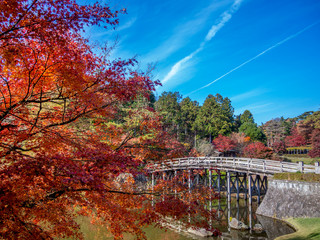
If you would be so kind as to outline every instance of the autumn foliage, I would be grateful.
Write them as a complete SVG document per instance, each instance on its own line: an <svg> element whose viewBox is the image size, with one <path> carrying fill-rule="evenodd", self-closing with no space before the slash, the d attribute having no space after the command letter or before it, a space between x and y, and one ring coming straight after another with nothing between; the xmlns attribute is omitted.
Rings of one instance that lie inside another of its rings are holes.
<svg viewBox="0 0 320 240"><path fill-rule="evenodd" d="M313 157L320 157L320 129L315 129L312 133L311 139L312 143L312 148L309 153L310 156Z"/></svg>
<svg viewBox="0 0 320 240"><path fill-rule="evenodd" d="M236 145L234 141L228 137L227 136L219 135L218 137L213 140L213 144L216 149L221 152L225 152L230 151L235 149Z"/></svg>
<svg viewBox="0 0 320 240"><path fill-rule="evenodd" d="M284 141L277 141L273 143L272 148L275 153L277 153L282 154L286 152L286 146Z"/></svg>
<svg viewBox="0 0 320 240"><path fill-rule="evenodd" d="M174 208L173 201L167 201L166 208L160 206L157 213L152 206L150 192L137 192L131 181L120 185L115 180L121 173L130 173L134 177L143 172L142 166L151 160L157 160L167 157L180 157L186 152L184 146L173 140L163 131L157 113L145 106L133 107L133 103L139 98L147 99L158 83L150 80L147 75L134 70L135 59L108 61L104 56L103 48L101 56L94 54L90 45L80 34L84 26L97 25L114 26L117 22L117 11L111 11L109 7L98 4L90 5L79 5L73 0L7 0L0 2L0 150L1 157L0 168L0 239L48 239L68 237L81 238L78 225L75 220L78 213L92 217L102 224L118 239L122 237L123 232L130 232L140 239L145 237L141 227L158 221L161 216L175 215L180 216L181 212L173 213L169 210ZM192 211L199 209L193 205ZM160 198L159 204L164 204ZM191 195L188 202L192 202Z"/></svg>
<svg viewBox="0 0 320 240"><path fill-rule="evenodd" d="M263 159L270 159L272 156L272 150L264 145L263 143L259 142L255 142L250 144L244 148L244 155L245 157Z"/></svg>
<svg viewBox="0 0 320 240"><path fill-rule="evenodd" d="M291 130L291 135L287 136L285 139L286 146L291 147L297 147L302 146L307 144L305 137L299 133L296 126L293 126Z"/></svg>

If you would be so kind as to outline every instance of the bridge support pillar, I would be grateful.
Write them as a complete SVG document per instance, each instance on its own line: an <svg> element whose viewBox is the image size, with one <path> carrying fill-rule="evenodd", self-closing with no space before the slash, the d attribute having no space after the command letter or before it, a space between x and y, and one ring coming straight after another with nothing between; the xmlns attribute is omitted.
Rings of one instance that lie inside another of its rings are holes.
<svg viewBox="0 0 320 240"><path fill-rule="evenodd" d="M188 170L188 185L189 193L191 193L191 170Z"/></svg>
<svg viewBox="0 0 320 240"><path fill-rule="evenodd" d="M211 191L212 185L212 171L210 168L209 173L209 184L208 184Z"/></svg>
<svg viewBox="0 0 320 240"><path fill-rule="evenodd" d="M231 230L230 225L231 210L231 202L229 201L227 202L228 206L228 218L227 216L228 220L228 231L230 231Z"/></svg>
<svg viewBox="0 0 320 240"><path fill-rule="evenodd" d="M229 170L227 173L227 197L229 203L231 200L231 178Z"/></svg>
<svg viewBox="0 0 320 240"><path fill-rule="evenodd" d="M239 193L240 191L239 182L240 178L239 180L240 177L238 173L236 175L236 186L237 194L236 199L238 203L239 199Z"/></svg>
<svg viewBox="0 0 320 240"><path fill-rule="evenodd" d="M220 171L216 172L218 173L217 178L217 184L218 192L220 195L221 189L221 175Z"/></svg>
<svg viewBox="0 0 320 240"><path fill-rule="evenodd" d="M252 183L252 177L249 173L248 178L248 191L249 205L253 204L252 203L252 185L251 187Z"/></svg>
<svg viewBox="0 0 320 240"><path fill-rule="evenodd" d="M248 176L245 172L244 177L244 197L246 201L248 198L247 194L248 194L247 180Z"/></svg>
<svg viewBox="0 0 320 240"><path fill-rule="evenodd" d="M176 185L177 179L177 170L174 170L174 181L175 191L174 189L175 193L175 198L177 194L177 189Z"/></svg>
<svg viewBox="0 0 320 240"><path fill-rule="evenodd" d="M151 183L152 187L152 193L154 192L155 179L154 178L154 172L152 172L152 179ZM154 207L154 198L153 193L152 196L152 207Z"/></svg>
<svg viewBox="0 0 320 240"><path fill-rule="evenodd" d="M257 190L258 204L260 204L260 200L262 199L260 199L261 193L261 184L260 175L256 175L256 178Z"/></svg>
<svg viewBox="0 0 320 240"><path fill-rule="evenodd" d="M152 192L154 189L155 181L154 177L154 173L152 171L152 183L151 181L152 188Z"/></svg>
<svg viewBox="0 0 320 240"><path fill-rule="evenodd" d="M252 223L253 218L252 211L252 206L253 205L249 204L249 223L250 233L252 233L253 224Z"/></svg>

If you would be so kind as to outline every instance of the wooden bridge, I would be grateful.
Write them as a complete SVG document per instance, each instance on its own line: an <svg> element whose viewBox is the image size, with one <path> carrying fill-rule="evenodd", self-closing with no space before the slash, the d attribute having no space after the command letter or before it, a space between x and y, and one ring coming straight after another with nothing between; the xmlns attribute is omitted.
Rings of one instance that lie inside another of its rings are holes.
<svg viewBox="0 0 320 240"><path fill-rule="evenodd" d="M279 161L259 159L228 157L191 157L189 158L181 158L166 160L160 163L151 164L147 167L152 175L152 187L156 184L159 179L165 180L168 179L172 179L182 172L188 171L187 179L184 180L187 183L190 190L198 184L202 184L214 189L219 192L227 192L228 201L231 201L231 194L235 193L238 201L241 192L245 198L249 197L250 204L252 200L252 196L257 196L258 202L260 202L260 197L266 193L267 189L267 178L277 173L291 172L312 173L320 174L320 169L319 162L317 162L313 165L306 165L302 162L295 163ZM193 171L195 170L206 170L204 174L199 174L199 171Z"/></svg>

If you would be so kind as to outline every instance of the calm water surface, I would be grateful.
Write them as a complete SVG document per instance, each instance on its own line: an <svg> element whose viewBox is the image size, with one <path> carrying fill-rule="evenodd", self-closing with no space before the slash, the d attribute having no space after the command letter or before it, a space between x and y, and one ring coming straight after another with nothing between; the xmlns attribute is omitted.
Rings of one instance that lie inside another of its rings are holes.
<svg viewBox="0 0 320 240"><path fill-rule="evenodd" d="M207 239L212 240L267 240L275 239L276 237L294 232L295 231L283 222L269 218L260 216L255 214L257 207L257 203L254 202L250 208L248 202L242 199L238 203L235 199L229 205L225 199L220 200L217 200L212 204L212 208L220 210L218 214L218 220L212 225L221 231L222 235L218 237L202 238L189 234L168 229L161 229L150 226L144 229L149 240L190 240L194 239L203 240ZM111 234L106 231L106 229L100 226L92 225L87 218L80 218L81 229L84 234L86 240L112 240L113 238ZM253 231L239 231L233 230L228 227L228 220L230 217L235 218L243 222L252 228L255 224L259 223L263 226L264 230L262 233L257 233ZM135 239L134 236L129 235L125 235L125 240L131 240Z"/></svg>

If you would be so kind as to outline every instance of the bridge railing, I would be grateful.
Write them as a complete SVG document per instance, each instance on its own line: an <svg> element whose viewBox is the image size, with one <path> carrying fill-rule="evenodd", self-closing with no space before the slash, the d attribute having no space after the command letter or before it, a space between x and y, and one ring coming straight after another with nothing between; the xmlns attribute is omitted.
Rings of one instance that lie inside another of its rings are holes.
<svg viewBox="0 0 320 240"><path fill-rule="evenodd" d="M301 162L295 163L278 161L261 159L242 158L226 157L190 157L188 158L177 158L163 161L162 163L157 163L149 165L148 168L153 172L173 170L201 169L208 168L223 170L246 171L246 172L272 174L276 173L287 172L315 173L320 174L320 169L318 161L313 165L305 165Z"/></svg>

